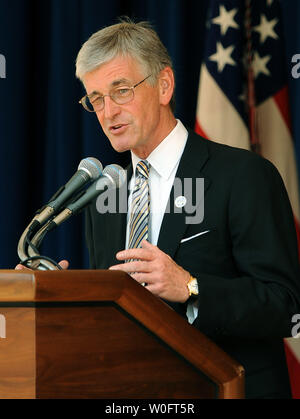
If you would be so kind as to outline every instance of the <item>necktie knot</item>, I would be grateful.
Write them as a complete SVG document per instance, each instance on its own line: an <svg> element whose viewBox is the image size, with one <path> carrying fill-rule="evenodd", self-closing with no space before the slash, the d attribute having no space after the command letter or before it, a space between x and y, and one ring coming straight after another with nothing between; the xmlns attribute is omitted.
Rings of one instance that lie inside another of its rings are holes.
<svg viewBox="0 0 300 419"><path fill-rule="evenodd" d="M143 161L143 160L139 162L136 167L136 173L137 175L146 179L150 178L149 177L150 165L148 161Z"/></svg>

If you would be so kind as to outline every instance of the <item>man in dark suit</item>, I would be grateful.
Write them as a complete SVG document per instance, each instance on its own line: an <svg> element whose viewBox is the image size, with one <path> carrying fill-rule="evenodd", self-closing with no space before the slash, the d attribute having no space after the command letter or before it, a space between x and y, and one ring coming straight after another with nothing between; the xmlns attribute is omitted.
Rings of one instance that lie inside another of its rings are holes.
<svg viewBox="0 0 300 419"><path fill-rule="evenodd" d="M271 163L250 152L211 142L187 130L174 116L173 98L175 84L171 61L165 48L153 30L146 23L123 22L95 33L83 46L77 58L77 75L84 84L87 94L81 101L85 109L96 113L102 128L114 149L120 152L131 150L132 162L129 168L129 212L99 214L95 201L87 209L86 234L92 269L115 269L125 271L151 292L164 300L244 366L246 373L246 397L291 397L283 346L283 337L291 336L291 317L300 311L299 268L296 237L289 200L280 175ZM141 182L144 186L145 209L134 219L134 206ZM140 222L143 234L138 245L132 245L132 230ZM186 179L193 180L188 193L178 193L174 185L179 182L183 186ZM201 191L196 179L204 179L204 200L198 200ZM204 215L197 223L197 211L201 205L204 209ZM187 211L195 200L198 204L193 213ZM142 163L145 174L141 177L137 170Z"/></svg>

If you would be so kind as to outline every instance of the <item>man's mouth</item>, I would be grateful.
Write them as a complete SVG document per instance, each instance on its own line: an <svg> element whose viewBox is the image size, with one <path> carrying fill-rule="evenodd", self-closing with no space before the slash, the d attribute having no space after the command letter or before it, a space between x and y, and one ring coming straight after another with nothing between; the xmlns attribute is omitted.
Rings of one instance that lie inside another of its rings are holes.
<svg viewBox="0 0 300 419"><path fill-rule="evenodd" d="M125 124L117 124L109 127L109 131L114 134L122 133L126 128L129 125Z"/></svg>

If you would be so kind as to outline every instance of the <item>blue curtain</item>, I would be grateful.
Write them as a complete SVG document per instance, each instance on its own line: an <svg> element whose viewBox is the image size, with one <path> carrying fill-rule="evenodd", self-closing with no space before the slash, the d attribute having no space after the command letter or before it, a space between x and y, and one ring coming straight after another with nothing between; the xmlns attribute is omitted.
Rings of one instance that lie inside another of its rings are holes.
<svg viewBox="0 0 300 419"><path fill-rule="evenodd" d="M126 15L137 20L148 20L153 24L169 51L173 60L177 79L176 99L177 103L176 115L189 127L194 127L199 76L204 41L206 16L210 0L5 0L0 0L0 52L6 59L6 79L0 79L0 139L1 143L0 170L1 219L0 224L0 269L13 268L18 261L17 244L21 234L33 216L34 212L50 199L53 193L71 177L83 157L93 156L99 158L104 165L115 162L124 166L129 160L128 154L120 155L113 151L94 116L84 112L78 103L84 92L80 83L75 77L75 59L82 44L93 33L103 27L117 22L119 16ZM43 253L58 261L64 258L70 260L72 269L88 268L88 259L84 241L83 216L79 215L68 221L54 232L48 233L43 246ZM300 13L297 0L290 0L282 2L286 25L287 43L287 66L290 73L291 56L300 51L300 34L297 22ZM300 121L298 117L300 82L290 77L292 111L298 156L300 155Z"/></svg>

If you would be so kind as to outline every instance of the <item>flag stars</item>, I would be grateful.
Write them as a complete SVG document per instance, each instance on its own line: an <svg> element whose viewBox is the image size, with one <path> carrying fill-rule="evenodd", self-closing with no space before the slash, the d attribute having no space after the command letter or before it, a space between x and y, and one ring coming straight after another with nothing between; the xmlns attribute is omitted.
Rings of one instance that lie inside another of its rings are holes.
<svg viewBox="0 0 300 419"><path fill-rule="evenodd" d="M234 18L238 10L237 8L227 11L225 7L222 5L220 5L219 10L219 16L213 19L212 20L213 23L220 25L221 34L226 36L227 31L230 27L233 28L237 28L239 27Z"/></svg>
<svg viewBox="0 0 300 419"><path fill-rule="evenodd" d="M265 15L261 15L260 25L255 26L253 29L254 30L260 34L260 42L263 44L266 40L269 37L274 39L278 39L278 36L274 30L275 25L278 23L278 19L274 18L274 19L269 21L267 20Z"/></svg>
<svg viewBox="0 0 300 419"><path fill-rule="evenodd" d="M259 53L256 50L254 54L253 65L253 69L255 78L256 78L261 74L263 74L267 76L270 76L271 74L267 67L267 65L271 58L271 55L268 55L264 57L260 57Z"/></svg>
<svg viewBox="0 0 300 419"><path fill-rule="evenodd" d="M216 62L218 65L218 71L221 73L226 65L230 65L235 66L236 64L234 60L232 59L231 55L234 49L234 46L230 46L226 48L224 48L221 42L217 42L217 52L209 57L209 60L212 61Z"/></svg>

